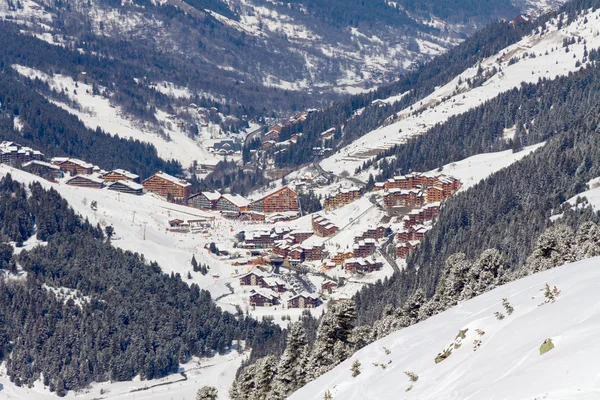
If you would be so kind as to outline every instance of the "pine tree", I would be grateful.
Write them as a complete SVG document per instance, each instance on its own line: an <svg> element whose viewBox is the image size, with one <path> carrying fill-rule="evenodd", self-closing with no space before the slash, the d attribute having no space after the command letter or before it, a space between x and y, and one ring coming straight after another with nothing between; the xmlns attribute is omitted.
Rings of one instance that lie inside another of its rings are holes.
<svg viewBox="0 0 600 400"><path fill-rule="evenodd" d="M218 390L214 387L209 386L205 386L198 390L198 391L196 395L196 400L217 400L218 394Z"/></svg>
<svg viewBox="0 0 600 400"><path fill-rule="evenodd" d="M526 266L524 269L524 274L531 274L558 266L575 260L575 240L573 231L568 227L560 224L549 228L539 237L535 250L527 260Z"/></svg>
<svg viewBox="0 0 600 400"><path fill-rule="evenodd" d="M357 360L355 360L351 367L352 377L357 377L362 372L360 371L361 363Z"/></svg>
<svg viewBox="0 0 600 400"><path fill-rule="evenodd" d="M283 399L306 383L306 375L308 351L308 344L305 330L302 323L298 322L290 325L287 339L286 348L280 359L277 369L277 375L273 387L274 397Z"/></svg>
<svg viewBox="0 0 600 400"><path fill-rule="evenodd" d="M192 256L191 264L194 272L198 272L199 270L199 268L197 260L195 259L195 255Z"/></svg>
<svg viewBox="0 0 600 400"><path fill-rule="evenodd" d="M504 307L507 314L510 315L514 312L514 308L506 298L504 298L502 299L503 307Z"/></svg>
<svg viewBox="0 0 600 400"><path fill-rule="evenodd" d="M323 317L317 331L317 337L309 361L311 368L308 373L309 379L313 379L325 373L344 360L352 354L350 338L356 317L355 304L351 301L345 301L345 302L334 304L331 308Z"/></svg>

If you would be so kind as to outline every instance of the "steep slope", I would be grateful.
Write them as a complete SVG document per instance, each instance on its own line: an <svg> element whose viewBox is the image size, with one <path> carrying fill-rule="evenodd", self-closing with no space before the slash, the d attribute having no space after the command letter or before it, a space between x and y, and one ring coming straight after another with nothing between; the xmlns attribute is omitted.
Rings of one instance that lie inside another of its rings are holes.
<svg viewBox="0 0 600 400"><path fill-rule="evenodd" d="M334 369L298 391L290 398L299 400L322 399L326 391L330 391L333 399L491 399L563 399L567 398L594 399L600 397L600 389L594 364L600 354L600 342L594 339L600 327L600 300L597 295L597 283L600 278L600 258L594 258L533 275L508 284L459 305L425 321L399 331L371 344ZM549 303L544 296L545 283L560 290L557 300ZM453 350L449 357L437 364L434 360L439 352L450 346ZM556 348L540 356L540 345L550 338ZM357 359L361 364L359 376L352 378L350 368ZM515 308L510 316L502 306L503 297ZM413 372L419 379L415 382L411 382L405 371ZM500 321L493 315L497 310L507 315ZM474 349L474 340L481 340L481 344ZM460 339L461 330L465 336Z"/></svg>

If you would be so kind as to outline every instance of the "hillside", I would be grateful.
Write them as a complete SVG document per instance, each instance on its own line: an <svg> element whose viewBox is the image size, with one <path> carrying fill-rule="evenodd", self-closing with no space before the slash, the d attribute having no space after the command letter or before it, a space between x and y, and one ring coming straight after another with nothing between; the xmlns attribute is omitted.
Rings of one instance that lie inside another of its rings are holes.
<svg viewBox="0 0 600 400"><path fill-rule="evenodd" d="M230 79L237 79L249 88L253 85L275 87L288 90L310 90L316 95L359 92L388 81L409 68L447 50L487 23L499 18L511 19L522 10L540 12L550 6L544 2L525 5L503 1L435 1L417 2L406 0L391 3L380 0L374 0L367 5L359 1L292 1L236 0L143 1L117 2L108 0L76 1L65 7L62 2L51 0L28 0L15 4L8 2L0 7L0 15L24 25L26 31L54 45L76 48L83 52L106 53L131 63L127 58L136 53L146 60L160 60L160 67L175 67L168 82L240 101L241 97L250 94L244 89L236 94ZM180 66L198 67L206 76L182 76Z"/></svg>
<svg viewBox="0 0 600 400"><path fill-rule="evenodd" d="M593 366L600 355L600 347L595 337L600 327L600 301L597 295L597 282L600 278L600 258L593 258L533 275L508 284L452 308L425 321L394 333L363 348L333 370L310 383L289 398L293 400L321 400L328 389L334 399L495 399L597 399L600 395L596 372ZM560 289L557 301L546 304L543 290L546 283ZM502 305L502 298L508 299L515 311L500 321L493 316L496 311L507 314ZM452 354L437 365L434 361L436 355L450 345L454 347ZM540 347L549 337L556 348L540 356ZM359 376L352 378L350 368L357 359L361 364ZM412 383L404 371L410 371L419 376L417 381ZM474 350L473 340L481 340L480 346ZM465 330L465 337L461 339L456 334ZM477 334L478 329L486 333Z"/></svg>

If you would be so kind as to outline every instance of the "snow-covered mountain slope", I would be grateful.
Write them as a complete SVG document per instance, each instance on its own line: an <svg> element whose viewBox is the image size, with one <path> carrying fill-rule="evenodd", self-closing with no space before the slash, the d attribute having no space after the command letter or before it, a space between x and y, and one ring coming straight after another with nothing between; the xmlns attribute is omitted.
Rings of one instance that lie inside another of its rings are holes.
<svg viewBox="0 0 600 400"><path fill-rule="evenodd" d="M326 391L330 391L333 399L387 400L412 399L489 399L518 400L549 399L600 399L600 384L596 367L600 351L600 342L596 339L600 328L600 300L597 290L600 279L600 258L593 258L546 271L512 282L459 305L427 320L392 334L367 346L331 371L312 382L291 396L292 400L322 400ZM555 302L548 302L543 293L546 283L552 288L556 286L560 292ZM448 348L452 348L452 354L440 363L435 362L437 354ZM350 368L357 359L361 364L359 376L352 378ZM540 347L549 338L555 347L544 354L540 354ZM501 304L505 297L515 309L510 316ZM413 382L405 371L413 372L419 379ZM498 311L506 315L500 321L493 314ZM480 345L473 344L480 339Z"/></svg>
<svg viewBox="0 0 600 400"><path fill-rule="evenodd" d="M117 106L111 103L110 99L99 94L94 94L92 85L74 81L71 77L58 74L51 76L41 71L27 67L16 65L12 67L22 75L31 79L39 79L48 83L53 90L66 94L72 102L76 104L78 108L74 108L69 104L54 100L52 102L80 119L89 128L94 130L99 127L106 132L122 138L135 139L154 145L160 157L164 159L176 159L185 167L191 166L194 161L205 162L216 158L208 150L206 146L211 132L218 131L218 126L212 126L200 127L198 137L193 139L184 131L176 126L176 116L167 114L159 109L155 114L158 124L144 123L128 115ZM168 91L175 96L177 92Z"/></svg>
<svg viewBox="0 0 600 400"><path fill-rule="evenodd" d="M52 44L77 47L81 51L98 51L93 38L100 37L99 48L105 48L106 40L124 40L136 46L150 39L158 52L172 56L193 60L212 69L223 71L223 82L234 72L238 79L284 89L355 93L388 81L417 63L423 62L445 51L488 22L500 18L513 18L519 11L547 9L547 0L513 4L508 0L488 2L495 6L472 11L466 2L429 1L420 9L410 1L388 2L377 0L367 6L360 2L317 1L213 0L190 0L142 1L74 0L66 7L54 0L26 0L14 5L12 1L0 2L0 16L22 24L24 30Z"/></svg>
<svg viewBox="0 0 600 400"><path fill-rule="evenodd" d="M426 132L435 125L443 123L453 116L460 115L503 93L518 87L523 83L534 83L541 79L553 79L559 76L565 76L584 67L587 52L600 46L600 32L597 22L600 15L600 10L584 13L569 24L560 24L558 18L551 20L543 32L539 29L535 32L465 71L427 97L399 112L388 120L385 125L368 133L323 161L321 165L325 170L340 174L344 171L351 173L374 155ZM470 85L469 81L483 79L482 85ZM563 40L575 41L567 47L563 46Z"/></svg>

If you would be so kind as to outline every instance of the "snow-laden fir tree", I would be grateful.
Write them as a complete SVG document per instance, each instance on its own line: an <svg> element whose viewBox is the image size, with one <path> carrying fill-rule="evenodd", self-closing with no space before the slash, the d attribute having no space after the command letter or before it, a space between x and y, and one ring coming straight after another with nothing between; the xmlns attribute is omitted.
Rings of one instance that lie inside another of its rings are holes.
<svg viewBox="0 0 600 400"><path fill-rule="evenodd" d="M230 391L230 397L234 400L271 400L272 384L275 377L277 364L276 359L272 356L268 356L258 360L244 369L238 378L234 383Z"/></svg>
<svg viewBox="0 0 600 400"><path fill-rule="evenodd" d="M506 282L506 270L505 263L502 256L498 250L494 249L486 249L480 256L467 273L467 281L463 289L461 296L461 300L467 300L493 289L498 286Z"/></svg>
<svg viewBox="0 0 600 400"><path fill-rule="evenodd" d="M317 331L317 335L309 361L309 365L308 378L312 380L330 370L335 366L353 354L353 349L350 340L351 334L355 323L356 317L355 304L351 301L345 301L345 302L334 304L331 308L323 317Z"/></svg>
<svg viewBox="0 0 600 400"><path fill-rule="evenodd" d="M585 222L580 227L575 237L576 247L575 255L574 256L576 260L580 260L593 257L600 255L600 227L593 222Z"/></svg>
<svg viewBox="0 0 600 400"><path fill-rule="evenodd" d="M277 372L275 380L273 384L273 399L284 399L290 394L301 387L306 383L306 376L308 356L308 344L305 329L299 321L290 325L287 338L286 348L281 357L277 368Z"/></svg>
<svg viewBox="0 0 600 400"><path fill-rule="evenodd" d="M357 377L361 372L360 370L361 364L358 360L354 360L356 361L352 364L351 369L352 377Z"/></svg>
<svg viewBox="0 0 600 400"><path fill-rule="evenodd" d="M217 400L218 392L216 388L214 387L209 386L205 386L200 389L199 390L196 395L196 400Z"/></svg>
<svg viewBox="0 0 600 400"><path fill-rule="evenodd" d="M442 309L446 309L457 304L461 297L462 292L467 282L469 272L472 266L470 262L466 258L465 254L461 253L457 253L450 256L446 261L446 267L438 284L436 292L436 296Z"/></svg>
<svg viewBox="0 0 600 400"><path fill-rule="evenodd" d="M521 275L526 275L531 274L559 266L575 260L575 248L576 244L574 232L567 226L559 224L549 228L539 237L536 247L532 254L528 257L526 265Z"/></svg>

